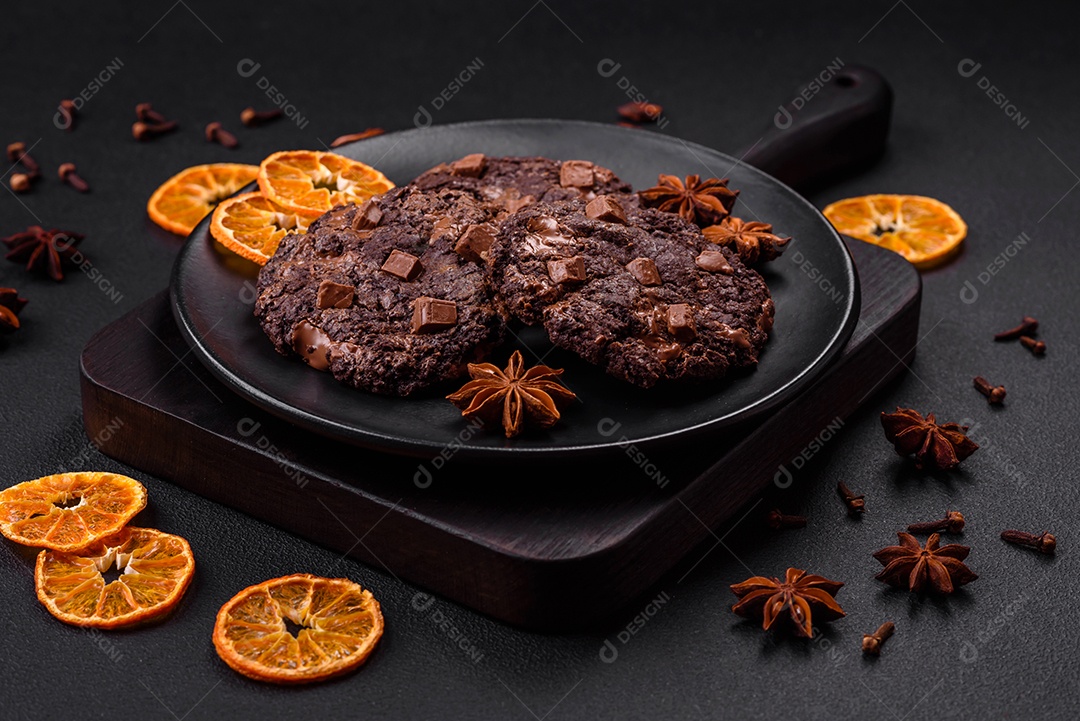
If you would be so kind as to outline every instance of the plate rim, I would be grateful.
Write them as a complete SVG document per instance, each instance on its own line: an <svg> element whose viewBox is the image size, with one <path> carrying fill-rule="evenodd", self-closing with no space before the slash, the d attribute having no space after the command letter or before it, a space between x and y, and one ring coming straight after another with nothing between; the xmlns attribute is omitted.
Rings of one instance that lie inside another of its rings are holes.
<svg viewBox="0 0 1080 721"><path fill-rule="evenodd" d="M861 287L854 261L840 235L819 210L795 189L761 170L719 150L675 136L655 134L593 121L532 118L511 118L470 121L395 131L386 136L402 136L399 143L410 135L452 129L491 126L577 126L602 129L606 132L633 133L637 138L664 143L678 142L692 152L699 150L719 155L732 163L728 172L738 166L790 192L792 198L820 219L841 251L844 264L843 275L852 292L847 293L842 322L819 354L800 372L785 383L751 404L710 420L668 431L629 439L612 439L594 443L552 446L474 446L459 442L454 454L461 459L510 460L522 457L571 457L592 456L631 446L653 447L698 437L710 427L740 425L756 419L785 402L792 402L843 352L859 320L858 310L861 305ZM188 322L185 299L177 293L185 258L189 255L189 245L203 239L212 214L202 219L185 240L173 264L169 284L170 309L183 338L199 361L222 383L249 402L281 419L334 440L378 451L422 458L434 458L447 447L447 443L398 437L339 423L285 402L249 383L227 367L202 341Z"/></svg>

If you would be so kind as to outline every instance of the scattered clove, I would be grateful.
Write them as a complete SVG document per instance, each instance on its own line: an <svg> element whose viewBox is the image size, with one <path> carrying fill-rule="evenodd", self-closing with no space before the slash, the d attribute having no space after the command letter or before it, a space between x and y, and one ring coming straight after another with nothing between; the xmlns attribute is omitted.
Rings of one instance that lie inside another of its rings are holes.
<svg viewBox="0 0 1080 721"><path fill-rule="evenodd" d="M957 511L948 511L943 519L921 523L915 523L908 525L907 529L909 533L958 533L962 531L965 525L965 520L963 514Z"/></svg>
<svg viewBox="0 0 1080 721"><path fill-rule="evenodd" d="M987 397L989 404L1000 405L1006 396L1006 390L1004 386L994 386L982 376L976 376L973 380L974 387L982 394Z"/></svg>
<svg viewBox="0 0 1080 721"><path fill-rule="evenodd" d="M27 174L33 179L40 173L40 165L30 156L25 143L18 141L8 144L7 149L7 156L10 162L14 164L21 165L27 170Z"/></svg>
<svg viewBox="0 0 1080 721"><path fill-rule="evenodd" d="M15 193L24 193L30 190L32 183L40 174L39 164L30 156L25 143L19 141L8 144L6 150L7 156L10 162L16 165L21 165L27 172L13 172L8 183Z"/></svg>
<svg viewBox="0 0 1080 721"><path fill-rule="evenodd" d="M132 132L135 139L139 141L144 141L174 130L178 127L177 122L168 120L160 113L154 110L151 104L145 102L136 104L135 109L137 120L132 127Z"/></svg>
<svg viewBox="0 0 1080 721"><path fill-rule="evenodd" d="M136 105L135 108L137 119L144 122L152 124L164 124L170 122L160 113L154 110L151 104L143 102Z"/></svg>
<svg viewBox="0 0 1080 721"><path fill-rule="evenodd" d="M242 124L248 127L254 127L276 119L283 115L283 111L278 108L266 111L257 111L252 107L247 107L241 112L240 117Z"/></svg>
<svg viewBox="0 0 1080 721"><path fill-rule="evenodd" d="M69 99L64 99L60 101L58 108L59 125L65 130L69 132L74 130L77 110L74 102Z"/></svg>
<svg viewBox="0 0 1080 721"><path fill-rule="evenodd" d="M805 516L784 514L778 509L773 509L766 515L765 520L767 525L775 530L779 530L785 528L801 528L807 526L807 520Z"/></svg>
<svg viewBox="0 0 1080 721"><path fill-rule="evenodd" d="M873 634L864 634L862 640L862 651L866 654L876 656L880 655L881 648L887 639L893 635L895 627L891 621L887 621L880 626Z"/></svg>
<svg viewBox="0 0 1080 721"><path fill-rule="evenodd" d="M208 124L205 129L205 137L208 142L216 142L227 148L234 148L238 146L239 142L233 134L223 128L220 122L215 121Z"/></svg>
<svg viewBox="0 0 1080 721"><path fill-rule="evenodd" d="M1019 339L1021 344L1035 355L1043 355L1046 350L1046 344L1040 340L1036 340L1030 336L1022 335Z"/></svg>
<svg viewBox="0 0 1080 721"><path fill-rule="evenodd" d="M634 124L638 124L657 121L664 109L659 104L639 101L633 101L622 105L617 108L617 112L624 120Z"/></svg>
<svg viewBox="0 0 1080 721"><path fill-rule="evenodd" d="M60 165L58 171L58 175L61 181L70 185L79 192L84 193L89 192L90 188L87 182L77 174L76 167L73 163L68 162Z"/></svg>
<svg viewBox="0 0 1080 721"><path fill-rule="evenodd" d="M1039 535L1032 534L1017 530L1006 530L1001 532L1001 538L1005 541L1017 545L1032 548L1043 554L1054 554L1056 550L1056 539L1054 535L1045 531Z"/></svg>
<svg viewBox="0 0 1080 721"><path fill-rule="evenodd" d="M1029 316L1025 316L1017 327L995 334L994 341L1003 341L1014 340L1026 335L1030 335L1036 331L1039 324L1037 320Z"/></svg>
<svg viewBox="0 0 1080 721"><path fill-rule="evenodd" d="M148 140L171 131L177 128L176 122L172 121L157 123L142 121L137 121L132 126L132 133L134 138L138 141L143 141Z"/></svg>
<svg viewBox="0 0 1080 721"><path fill-rule="evenodd" d="M381 128L369 128L358 133L339 136L330 144L329 148L336 148L342 145L380 135L386 132Z"/></svg>
<svg viewBox="0 0 1080 721"><path fill-rule="evenodd" d="M25 173L13 173L10 178L9 185L10 183L11 190L17 193L23 193L28 192L31 186L32 176Z"/></svg>
<svg viewBox="0 0 1080 721"><path fill-rule="evenodd" d="M864 495L856 495L847 487L845 483L841 481L837 486L837 490L847 507L849 514L865 513L865 508Z"/></svg>

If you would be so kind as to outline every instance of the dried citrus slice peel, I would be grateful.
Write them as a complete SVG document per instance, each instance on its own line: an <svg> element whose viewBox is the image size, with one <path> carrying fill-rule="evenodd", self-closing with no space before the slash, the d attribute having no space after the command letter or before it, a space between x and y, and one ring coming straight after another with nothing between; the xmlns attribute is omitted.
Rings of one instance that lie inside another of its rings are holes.
<svg viewBox="0 0 1080 721"><path fill-rule="evenodd" d="M51 614L63 622L78 626L109 629L145 622L161 617L173 609L182 597L194 574L194 559L188 542L181 537L146 528L127 527L79 552L42 551L38 556L35 571L35 583L38 598ZM118 578L107 583L104 574L114 569L120 573Z"/></svg>
<svg viewBox="0 0 1080 721"><path fill-rule="evenodd" d="M282 684L296 684L320 681L349 672L361 665L374 648L383 632L383 620L379 605L370 592L348 579L327 579L305 574L296 574L267 581L244 589L225 604L218 613L213 635L213 642L219 656L234 670L252 679ZM288 628L287 622L300 628L294 635Z"/></svg>
<svg viewBox="0 0 1080 721"><path fill-rule="evenodd" d="M281 206L311 218L316 218L336 206L351 203L361 203L372 197L395 187L380 171L360 162L331 152L302 150L277 152L264 159L260 166L258 177L259 187L263 195Z"/></svg>
<svg viewBox="0 0 1080 721"><path fill-rule="evenodd" d="M118 531L146 505L146 489L137 480L118 474L94 472L76 472L52 475L18 484L0 492L0 533L16 543L61 551L78 551Z"/></svg>
<svg viewBox="0 0 1080 721"><path fill-rule="evenodd" d="M311 219L281 206L257 192L238 195L222 202L214 209L210 230L214 238L225 247L237 254L260 265L265 264L274 253L282 239L290 232L305 233Z"/></svg>
<svg viewBox="0 0 1080 721"><path fill-rule="evenodd" d="M201 165L188 168L170 178L154 192L147 204L147 211L152 221L169 232L185 236L191 233L201 220L213 210L216 205L256 179L259 170L257 166L242 164L223 163Z"/></svg>
<svg viewBox="0 0 1080 721"><path fill-rule="evenodd" d="M839 232L899 253L918 268L927 269L942 263L958 250L967 233L967 226L963 220L951 207L935 199L921 196L878 194L846 199L831 204L824 209L823 213Z"/></svg>

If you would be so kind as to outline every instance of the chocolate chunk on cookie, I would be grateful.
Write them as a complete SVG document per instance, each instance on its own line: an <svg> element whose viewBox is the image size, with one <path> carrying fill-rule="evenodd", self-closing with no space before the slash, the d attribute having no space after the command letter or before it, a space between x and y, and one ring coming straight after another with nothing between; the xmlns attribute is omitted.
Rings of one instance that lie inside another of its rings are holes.
<svg viewBox="0 0 1080 721"><path fill-rule="evenodd" d="M745 266L734 252L708 242L697 227L670 213L619 205L626 222L608 207L602 215L580 200L535 204L504 220L490 254L489 278L510 314L529 324L542 324L554 343L605 369L609 374L646 389L663 380L708 380L723 377L730 369L755 365L771 327L774 307L762 276Z"/></svg>
<svg viewBox="0 0 1080 721"><path fill-rule="evenodd" d="M490 220L491 212L469 192L447 188L428 191L405 185L359 206L343 206L329 211L311 225L306 235L288 235L259 275L255 313L268 337L283 355L300 355L311 367L330 371L338 381L375 393L404 396L466 372L467 364L481 359L502 340L506 324L486 283L483 266L456 250L462 235Z"/></svg>
<svg viewBox="0 0 1080 721"><path fill-rule="evenodd" d="M420 175L413 183L421 189L451 188L473 192L484 201L495 204L503 216L515 212L532 203L583 198L590 200L603 195L624 195L623 204L637 204L637 196L630 194L631 188L608 169L585 160L559 161L541 157L489 157L473 154L452 162L439 165Z"/></svg>

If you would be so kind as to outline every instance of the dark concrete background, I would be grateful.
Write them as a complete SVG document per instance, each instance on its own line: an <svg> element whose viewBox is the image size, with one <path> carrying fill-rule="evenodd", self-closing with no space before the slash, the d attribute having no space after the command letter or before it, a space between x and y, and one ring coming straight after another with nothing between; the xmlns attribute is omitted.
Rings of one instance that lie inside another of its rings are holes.
<svg viewBox="0 0 1080 721"><path fill-rule="evenodd" d="M1070 360L1077 351L1075 225L1080 218L1080 144L1074 130L1080 107L1075 5L1043 3L836 2L818 10L803 3L654 4L541 2L466 3L234 3L164 0L121 7L37 2L12 5L0 30L4 66L0 140L30 142L49 176L28 196L0 191L0 233L38 223L82 232L98 280L73 270L61 285L0 262L0 285L16 285L29 300L21 333L0 341L0 483L7 485L77 466L134 473L150 490L150 507L139 522L187 536L197 554L198 576L174 618L159 626L104 635L61 625L34 600L31 550L0 543L2 630L0 713L4 718L400 717L405 718L1074 718L1080 706L1072 602L1080 588L1075 576L1077 391ZM378 568L361 565L98 455L80 428L77 358L89 335L165 286L180 242L146 221L143 204L157 184L187 165L224 160L255 162L276 149L314 146L365 127L408 128L421 105L440 123L496 117L555 117L613 121L613 107L627 100L616 79L625 76L671 118L664 132L733 152L754 142L779 106L834 59L877 67L893 83L897 102L888 155L877 167L810 197L820 207L838 198L874 192L918 193L946 200L972 228L961 257L926 274L918 358L902 381L883 388L805 468L792 488L753 507L744 521L724 527L635 607L612 611L610 627L579 636L548 636L513 630L443 600L421 613L409 603L417 591ZM368 585L384 605L387 634L364 670L345 679L307 689L280 689L244 680L217 659L209 639L216 608L244 585L298 571L347 576ZM869 556L907 522L941 516L948 508L964 511L976 582L949 599L920 599L872 580L879 565ZM847 582L838 597L849 614L808 643L766 634L731 614L729 584L754 574L780 575L789 564ZM969 423L982 449L951 476L925 477L897 458L883 438L876 414L899 404ZM264 76L306 120L244 130L236 117L243 106L271 104L258 86ZM1043 360L989 338L1027 313L1039 317L1050 350ZM149 100L184 130L149 144L131 140L132 107ZM996 536L1003 527L1055 531L1063 548L1055 559L1003 545ZM774 536L759 528L765 502L810 515L810 527ZM840 479L867 495L870 511L860 523L846 520L833 489ZM898 630L876 663L860 656L859 639L887 618ZM86 90L89 97L74 133L53 127L56 102ZM993 410L969 386L976 373L1009 386L1006 408ZM234 152L203 142L199 129L216 118L238 133L242 146ZM76 162L94 191L82 197L51 177L63 161ZM483 65L440 110L431 101L477 58ZM1024 119L1019 125L980 88L992 83ZM614 78L596 72L604 58L622 64ZM606 639L619 650L614 664L600 660ZM261 65L249 78L236 70L244 58ZM982 65L968 78L957 69L965 58Z"/></svg>

